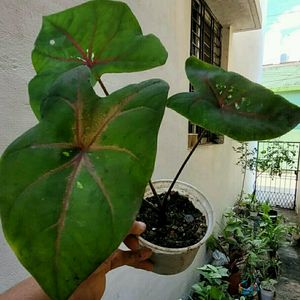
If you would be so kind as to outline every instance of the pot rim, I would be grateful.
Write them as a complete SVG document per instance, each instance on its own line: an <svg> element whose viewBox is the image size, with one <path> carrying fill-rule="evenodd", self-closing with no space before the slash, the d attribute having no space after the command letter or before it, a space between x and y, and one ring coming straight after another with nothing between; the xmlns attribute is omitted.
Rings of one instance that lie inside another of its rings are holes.
<svg viewBox="0 0 300 300"><path fill-rule="evenodd" d="M203 238L195 244L186 247L176 248L169 248L157 245L150 242L146 240L140 236L138 238L146 248L147 247L157 251L156 252L172 254L177 254L190 251L200 247L201 245L205 243L213 231L215 221L214 216L214 211L212 205L202 193L199 189L188 183L181 181L177 180L174 188L178 184L183 185L196 192L201 195L201 202L205 204L203 207L204 211L200 210L205 216L206 218L207 230ZM158 183L171 183L174 181L170 179L161 179L152 181L153 184ZM210 220L207 219L210 218Z"/></svg>

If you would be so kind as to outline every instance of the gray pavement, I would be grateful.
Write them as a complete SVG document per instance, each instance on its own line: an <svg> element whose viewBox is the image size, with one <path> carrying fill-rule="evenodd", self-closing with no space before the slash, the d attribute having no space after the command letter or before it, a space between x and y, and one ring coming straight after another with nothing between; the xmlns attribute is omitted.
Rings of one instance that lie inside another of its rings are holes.
<svg viewBox="0 0 300 300"><path fill-rule="evenodd" d="M281 248L279 251L279 255L282 262L281 271L281 276L277 285L276 292L276 300L300 300L300 242L286 247ZM290 222L295 224L296 223L300 224L300 216L296 215L294 211L289 210L279 209L280 213L284 215L288 220Z"/></svg>

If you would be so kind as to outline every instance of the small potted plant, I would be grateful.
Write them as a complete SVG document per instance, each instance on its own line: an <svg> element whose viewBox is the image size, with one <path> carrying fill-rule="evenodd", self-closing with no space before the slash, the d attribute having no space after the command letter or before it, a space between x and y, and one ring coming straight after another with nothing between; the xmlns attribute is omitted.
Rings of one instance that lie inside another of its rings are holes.
<svg viewBox="0 0 300 300"><path fill-rule="evenodd" d="M294 240L296 243L300 243L300 224L296 224L298 225L293 226L291 229L292 236Z"/></svg>
<svg viewBox="0 0 300 300"><path fill-rule="evenodd" d="M228 284L227 280L229 275L228 276L228 271L225 267L219 266L214 266L209 264L202 267L198 268L200 275L200 279L198 283L194 284L192 288L193 292L190 297L194 300L208 300L213 299L226 300L233 299L228 292Z"/></svg>
<svg viewBox="0 0 300 300"><path fill-rule="evenodd" d="M260 290L261 296L261 300L270 300L274 299L276 289L275 286L277 283L277 281L273 279L265 279L267 280L263 280L260 285L261 291Z"/></svg>
<svg viewBox="0 0 300 300"><path fill-rule="evenodd" d="M154 272L165 275L175 274L184 271L193 261L201 245L203 245L212 233L214 224L214 218L213 209L210 203L200 191L191 185L177 180L168 198L167 194L169 189L172 184L173 180L159 180L152 183L155 190L155 197L149 184L147 187L142 205L138 215L138 220L142 220L146 223L148 228L144 234L139 239L142 246L152 249L153 253L151 259L154 264Z"/></svg>
<svg viewBox="0 0 300 300"><path fill-rule="evenodd" d="M32 54L32 60L36 75L29 84L30 104L38 120L37 124L9 145L1 158L0 167L0 180L1 184L0 209L2 224L6 238L21 262L35 278L50 297L59 300L67 299L80 283L117 248L126 235L141 206L146 185L150 181L155 162L158 132L166 106L174 110L191 121L211 131L220 133L240 141L272 138L281 135L295 127L300 122L300 109L283 98L235 73L213 66L192 57L186 60L186 73L195 91L188 93L181 93L168 97L169 84L158 78L130 85L109 94L102 77L106 73L136 72L162 65L166 62L167 52L157 37L150 35L144 36L136 19L127 5L121 2L107 0L103 1L93 0L59 13L45 17ZM201 136L167 191L171 193L180 173L201 140ZM105 96L96 95L93 87L98 82ZM212 223L206 220L208 227Z"/></svg>
<svg viewBox="0 0 300 300"><path fill-rule="evenodd" d="M250 216L253 217L257 217L259 213L259 210L260 204L256 198L255 196L252 200L251 198L249 205L250 205Z"/></svg>

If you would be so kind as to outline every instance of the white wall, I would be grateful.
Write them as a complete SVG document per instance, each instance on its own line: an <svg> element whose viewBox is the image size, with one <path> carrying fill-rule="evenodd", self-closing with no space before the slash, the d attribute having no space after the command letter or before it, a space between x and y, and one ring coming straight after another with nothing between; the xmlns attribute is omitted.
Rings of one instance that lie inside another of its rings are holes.
<svg viewBox="0 0 300 300"><path fill-rule="evenodd" d="M1 0L0 3L0 106L0 153L2 153L8 144L25 131L34 125L36 121L31 111L28 103L27 84L34 74L31 64L31 52L34 41L40 29L42 15L52 13L81 2L80 0L53 0L49 1L45 0L12 0ZM0 232L0 292L8 288L28 275L19 263L5 241L1 229Z"/></svg>
<svg viewBox="0 0 300 300"><path fill-rule="evenodd" d="M296 201L296 205L295 210L298 215L300 215L300 187L299 172L298 170L298 175L297 188Z"/></svg>
<svg viewBox="0 0 300 300"><path fill-rule="evenodd" d="M150 32L151 28L162 40L169 52L169 59L166 67L161 68L163 76L171 85L171 94L188 89L188 84L184 76L183 66L186 58L189 54L189 36L190 26L188 1L147 1L147 12L139 9L141 1L125 1L130 4L141 22L143 28ZM210 201L215 209L216 220L218 224L225 209L231 207L236 200L241 188L241 173L239 168L235 166L237 158L231 147L237 143L226 137L224 145L212 145L202 146L197 149L188 165L182 174L180 180L188 182L199 188ZM205 249L202 248L191 267L180 275L162 276L135 270L126 267L113 271L108 277L108 284L104 300L118 299L127 300L173 300L188 294L192 285L198 277L195 268L205 261ZM187 121L176 113L168 111L165 117L160 130L158 154L153 179L168 178L173 178L182 162L188 153L187 144ZM263 37L261 31L233 34L230 44L229 54L229 69L240 73L255 81L259 82L262 56L262 45ZM151 21L145 15L152 15ZM180 44L181 52L177 51ZM181 15L181 20L177 19Z"/></svg>
<svg viewBox="0 0 300 300"><path fill-rule="evenodd" d="M0 0L0 83L1 96L0 107L0 153L15 138L34 124L35 120L28 105L27 84L33 75L30 58L30 54L36 36L41 24L41 16L67 7L82 2L81 0L26 0ZM167 65L153 70L135 74L111 76L103 76L109 92L128 82L136 82L153 77L159 77L168 81L171 87L171 94L188 90L188 83L185 77L184 68L184 63L189 54L190 10L190 1L174 0L126 0L138 18L145 33L152 32L159 36L169 52L169 59ZM189 182L199 188L213 204L215 210L218 222L224 210L233 204L241 186L241 176L239 168L235 166L236 158L232 150L233 141L225 137L225 143L221 145L211 145L199 147L183 173L180 180ZM124 267L112 272L108 275L107 287L104 299L109 300L119 299L124 300L174 300L187 293L197 276L195 269L205 258L204 248L199 253L194 263L188 270L181 274L172 276L161 276ZM176 172L180 164L188 153L187 146L187 121L172 111L167 111L160 132L157 162L153 178L172 178ZM256 32L234 34L230 44L229 68L242 73L253 80L257 80L257 71L260 67L261 47L261 34ZM0 292L22 279L26 274L0 235Z"/></svg>

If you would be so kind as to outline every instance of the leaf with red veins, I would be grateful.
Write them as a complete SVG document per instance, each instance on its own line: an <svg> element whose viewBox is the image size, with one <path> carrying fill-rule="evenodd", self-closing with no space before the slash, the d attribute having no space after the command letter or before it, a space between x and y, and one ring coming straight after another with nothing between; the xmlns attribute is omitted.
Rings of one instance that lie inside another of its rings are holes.
<svg viewBox="0 0 300 300"><path fill-rule="evenodd" d="M186 63L186 72L191 84L194 88L194 92L188 93L183 93L172 96L168 101L168 106L187 118L192 122L215 133L223 134L240 141L271 139L282 135L294 128L300 121L300 108L278 95L258 84L253 82L238 74L233 72L228 72L218 67L211 65L199 60L194 57L190 57Z"/></svg>
<svg viewBox="0 0 300 300"><path fill-rule="evenodd" d="M157 138L167 99L168 85L160 80L151 80L126 87L105 98L99 98L95 93L90 83L90 71L87 67L81 66L61 75L52 85L42 107L42 118L38 125L26 132L7 148L0 161L0 180L1 184L0 203L1 220L6 238L20 261L35 278L51 299L64 300L68 298L80 283L104 261L119 245L127 234L140 206L144 191L153 171L157 145Z"/></svg>
<svg viewBox="0 0 300 300"><path fill-rule="evenodd" d="M42 27L35 43L35 47L32 54L32 61L37 74L30 84L29 89L31 107L38 118L42 117L40 111L41 102L47 97L50 87L61 73L84 64L91 69L94 79L99 79L104 73L114 73L133 72L147 70L164 64L167 58L167 52L157 37L153 35L144 35L134 15L126 4L118 1L102 0L103 1L94 0L52 15L44 17Z"/></svg>

